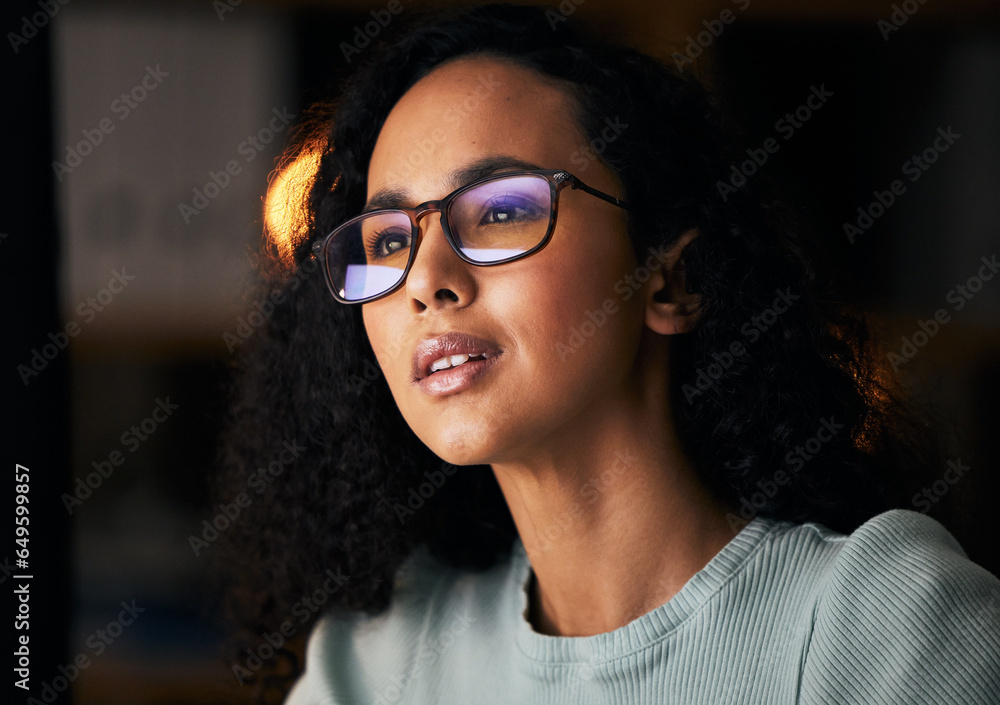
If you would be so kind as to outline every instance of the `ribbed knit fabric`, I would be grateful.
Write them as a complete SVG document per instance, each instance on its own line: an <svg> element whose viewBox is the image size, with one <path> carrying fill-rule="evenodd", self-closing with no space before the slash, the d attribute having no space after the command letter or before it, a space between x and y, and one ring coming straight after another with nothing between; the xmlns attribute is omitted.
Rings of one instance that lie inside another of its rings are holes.
<svg viewBox="0 0 1000 705"><path fill-rule="evenodd" d="M398 574L392 606L380 616L325 615L309 637L305 671L286 700L287 705L349 705L500 704L533 705L862 704L1000 705L1000 580L970 560L948 531L938 521L912 510L892 510L871 519L847 537L818 524L797 524L756 517L669 601L615 631L584 637L554 637L535 632L526 618L531 567L521 541L515 540L510 559L484 572L464 572L442 566L422 548L413 554Z"/></svg>

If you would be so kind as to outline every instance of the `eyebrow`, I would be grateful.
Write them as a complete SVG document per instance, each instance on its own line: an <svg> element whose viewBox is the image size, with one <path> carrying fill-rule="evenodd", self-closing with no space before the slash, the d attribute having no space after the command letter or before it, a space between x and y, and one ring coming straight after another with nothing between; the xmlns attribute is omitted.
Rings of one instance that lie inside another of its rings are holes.
<svg viewBox="0 0 1000 705"><path fill-rule="evenodd" d="M443 186L452 190L499 172L509 170L538 170L542 167L509 155L491 155L477 160L450 173L444 181ZM369 199L362 212L366 213L374 210L405 207L413 201L410 192L404 188L387 187L379 190Z"/></svg>

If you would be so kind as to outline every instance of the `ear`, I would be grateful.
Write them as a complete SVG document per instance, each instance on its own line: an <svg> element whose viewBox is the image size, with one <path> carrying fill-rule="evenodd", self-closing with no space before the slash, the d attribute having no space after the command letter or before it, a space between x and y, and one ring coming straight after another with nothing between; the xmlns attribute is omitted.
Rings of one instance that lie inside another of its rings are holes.
<svg viewBox="0 0 1000 705"><path fill-rule="evenodd" d="M658 255L650 255L654 267L646 291L645 324L652 330L663 335L669 335L690 332L701 315L702 307L701 295L691 294L685 290L684 264L682 257L684 248L700 234L696 228L683 233L668 249L664 250Z"/></svg>

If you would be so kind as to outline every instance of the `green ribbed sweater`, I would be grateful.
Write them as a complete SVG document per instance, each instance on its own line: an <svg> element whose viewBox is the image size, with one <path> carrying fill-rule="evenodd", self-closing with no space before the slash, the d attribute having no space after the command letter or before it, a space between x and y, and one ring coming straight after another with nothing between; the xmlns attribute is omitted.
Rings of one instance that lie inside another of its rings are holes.
<svg viewBox="0 0 1000 705"><path fill-rule="evenodd" d="M305 670L285 702L290 705L514 704L518 705L647 704L652 705L838 703L911 703L1000 705L1000 580L968 559L960 546L938 521L912 510L892 510L871 519L847 537L818 524L798 524L756 517L669 601L615 631L586 637L557 637L536 633L525 618L531 566L520 540L515 540L510 558L484 572L464 572L441 565L421 547L407 560L397 578L392 606L380 616L325 615L309 637Z"/></svg>

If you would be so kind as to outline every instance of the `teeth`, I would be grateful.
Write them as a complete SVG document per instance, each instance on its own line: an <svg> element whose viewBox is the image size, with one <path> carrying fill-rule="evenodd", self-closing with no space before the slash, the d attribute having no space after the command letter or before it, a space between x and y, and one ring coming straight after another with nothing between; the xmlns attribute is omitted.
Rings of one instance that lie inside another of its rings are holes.
<svg viewBox="0 0 1000 705"><path fill-rule="evenodd" d="M471 359L485 358L489 356L484 353L471 355L467 354L459 354L440 358L432 363L429 370L431 374L437 371L460 365Z"/></svg>

